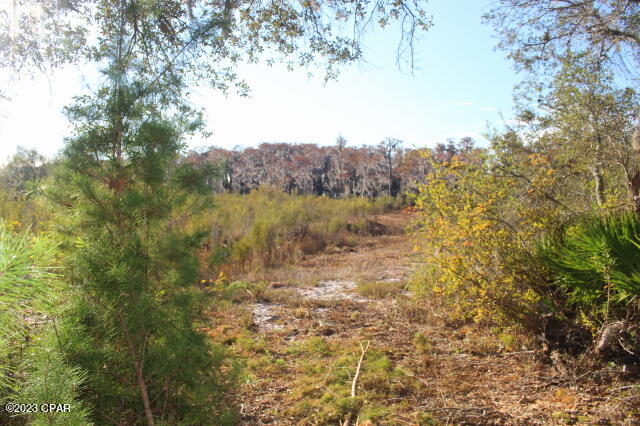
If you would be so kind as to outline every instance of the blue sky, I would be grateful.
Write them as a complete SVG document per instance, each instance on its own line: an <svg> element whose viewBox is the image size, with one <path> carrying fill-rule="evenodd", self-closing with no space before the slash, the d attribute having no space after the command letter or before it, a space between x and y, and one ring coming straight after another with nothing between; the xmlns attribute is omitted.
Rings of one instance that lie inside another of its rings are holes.
<svg viewBox="0 0 640 426"><path fill-rule="evenodd" d="M286 71L283 66L247 65L238 70L252 88L252 97L225 96L210 89L197 89L193 98L194 104L204 107L211 138L190 140L191 147L214 145L226 147L256 145L262 142L305 142L331 145L340 133L351 145L374 144L389 136L405 140L406 146L432 146L449 138L471 136L480 139L488 122L497 126L510 117L512 106L512 89L518 79L503 52L493 50L496 43L491 26L481 25L481 15L491 0L431 0L426 7L434 17L434 27L419 40L416 46L417 69L413 75L398 70L394 56L398 35L393 29L372 33L364 40L366 62L344 68L338 80L323 84L321 73L311 78L307 78L307 70ZM0 104L0 159L4 160L19 145L35 148L50 156L63 147L63 137L69 133L67 123L60 110L82 89L82 75L77 69L67 68L47 78L41 76L31 81L24 81L13 89L13 100Z"/></svg>

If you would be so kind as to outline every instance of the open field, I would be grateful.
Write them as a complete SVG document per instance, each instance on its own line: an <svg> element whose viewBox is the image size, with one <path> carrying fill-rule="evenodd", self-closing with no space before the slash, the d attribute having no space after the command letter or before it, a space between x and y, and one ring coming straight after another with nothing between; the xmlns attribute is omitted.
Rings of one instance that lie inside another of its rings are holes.
<svg viewBox="0 0 640 426"><path fill-rule="evenodd" d="M581 371L581 363L554 353L549 356L537 351L537 346L518 335L473 324L452 324L437 303L414 297L407 289L418 260L407 235L381 235L361 239L356 246L326 251L306 258L294 266L243 276L246 288L229 299L229 304L210 313L212 339L225 343L245 361L247 369L241 393L238 397L243 424L343 424L347 418L354 424L633 424L639 420L637 409L640 392L627 382L635 372L619 366ZM359 359L366 348L353 398L351 392ZM394 214L378 217L378 221L408 221L406 217Z"/></svg>

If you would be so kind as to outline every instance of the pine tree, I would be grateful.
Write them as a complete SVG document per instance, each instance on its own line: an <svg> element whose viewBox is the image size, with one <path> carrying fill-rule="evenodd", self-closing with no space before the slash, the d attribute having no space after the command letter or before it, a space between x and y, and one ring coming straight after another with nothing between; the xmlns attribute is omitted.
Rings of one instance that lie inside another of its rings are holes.
<svg viewBox="0 0 640 426"><path fill-rule="evenodd" d="M48 195L59 207L59 231L63 244L66 277L75 293L60 334L67 364L80 369L87 377L81 397L92 406L96 424L134 424L145 418L147 425L160 421L170 424L220 424L232 421L225 391L234 374L225 368L225 355L211 346L195 328L203 295L194 288L199 273L196 252L203 234L185 232L185 218L208 205L205 198L198 195L208 170L194 170L179 161L186 135L201 130L200 116L188 105L188 87L200 82L224 91L234 84L242 94L247 86L237 78L235 65L242 60L255 61L260 56L281 60L290 65L326 64L327 78L335 76L335 66L361 59L360 36L376 21L383 27L393 20L401 21L401 47L411 47L416 29L427 29L431 23L416 1L346 2L302 2L242 2L102 0L62 2L14 2L13 19L0 20L0 50L9 60L1 66L16 70L29 66L56 65L76 61L103 66L102 83L89 95L78 97L67 113L76 133L67 143L60 168Z"/></svg>
<svg viewBox="0 0 640 426"><path fill-rule="evenodd" d="M134 96L137 85L121 77L110 80L103 99L84 99L68 111L79 126L77 135L67 142L62 167L49 194L60 206L60 233L63 240L68 279L76 291L74 302L68 313L66 326L61 338L70 364L81 368L87 375L85 397L93 408L97 423L135 424L143 411L147 425L162 420L171 424L223 423L231 421L231 415L224 397L232 376L220 374L226 356L213 348L195 327L203 295L196 287L199 268L196 253L204 233L187 233L184 228L187 216L208 206L208 198L203 196L205 171L198 171L179 161L183 136L198 125L187 123L179 113L166 118L154 108L149 96Z"/></svg>

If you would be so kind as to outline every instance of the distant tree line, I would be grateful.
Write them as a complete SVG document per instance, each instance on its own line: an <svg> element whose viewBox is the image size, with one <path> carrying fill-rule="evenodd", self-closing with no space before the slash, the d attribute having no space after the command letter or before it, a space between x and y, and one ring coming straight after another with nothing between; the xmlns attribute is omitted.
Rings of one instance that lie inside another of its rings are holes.
<svg viewBox="0 0 640 426"><path fill-rule="evenodd" d="M442 160L474 147L474 141L468 137L456 142L439 143L431 150L424 148L403 148L400 140L389 138L377 145L366 145L355 147L346 147L346 139L339 137L334 146L319 146L315 144L263 143L257 147L229 149L212 147L203 152L191 152L183 159L202 168L211 167L211 173L204 173L206 184L213 192L228 192L246 194L262 185L274 186L288 193L323 195L332 197L355 196L369 197L386 196L397 196L402 193L416 191L418 185L429 172L429 162L424 154L428 151ZM25 192L27 182L46 178L54 164L34 150L20 147L0 170L0 184L6 191L17 195Z"/></svg>
<svg viewBox="0 0 640 426"><path fill-rule="evenodd" d="M216 147L189 156L189 161L199 165L218 164L220 173L211 177L209 184L214 191L246 194L262 185L274 186L288 193L323 195L332 197L351 196L374 197L386 195L394 197L407 191L416 191L417 183L422 181L428 172L430 165L424 155L425 149L404 149L400 140L389 138L377 145L365 145L357 147L347 147L345 138L339 137L334 146L319 146L314 144L264 143L254 148L227 149ZM461 146L473 146L473 140L466 138L458 143L438 144L433 151L436 156L453 156Z"/></svg>

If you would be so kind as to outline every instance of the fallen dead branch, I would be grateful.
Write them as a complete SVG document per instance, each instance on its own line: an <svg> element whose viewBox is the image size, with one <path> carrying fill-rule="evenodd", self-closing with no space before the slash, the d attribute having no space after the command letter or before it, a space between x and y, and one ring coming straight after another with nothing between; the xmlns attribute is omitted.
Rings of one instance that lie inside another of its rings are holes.
<svg viewBox="0 0 640 426"><path fill-rule="evenodd" d="M507 356L519 355L524 354L533 354L536 352L533 350L524 350L526 351L509 352L505 353L501 353L500 356L506 357Z"/></svg>
<svg viewBox="0 0 640 426"><path fill-rule="evenodd" d="M360 373L363 360L366 353L370 345L370 341L367 341L366 347L360 343L361 351L361 355L357 365L356 371L352 383L351 394L351 398L354 398L356 395L356 391L357 383ZM346 417L343 423L343 426L349 426L353 414L351 411Z"/></svg>

